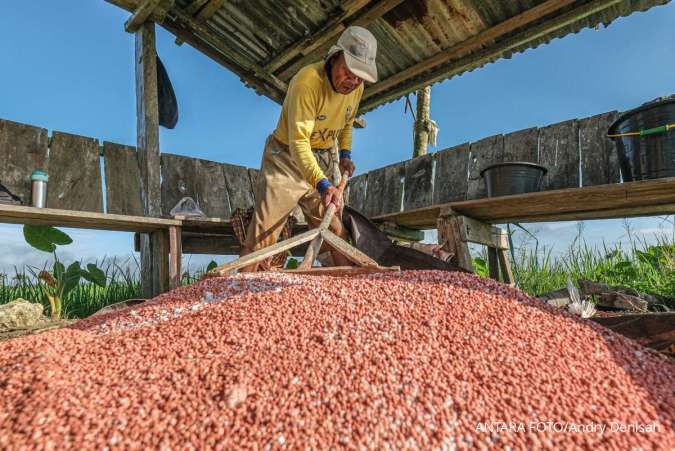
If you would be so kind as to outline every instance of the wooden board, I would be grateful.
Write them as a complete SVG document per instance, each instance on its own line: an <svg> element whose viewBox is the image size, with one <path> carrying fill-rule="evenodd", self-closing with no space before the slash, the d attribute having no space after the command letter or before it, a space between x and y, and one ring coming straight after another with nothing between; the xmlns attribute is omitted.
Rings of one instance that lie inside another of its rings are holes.
<svg viewBox="0 0 675 451"><path fill-rule="evenodd" d="M469 176L467 188L467 199L478 199L486 197L487 193L484 181L480 175L480 171L491 164L501 162L503 150L503 135L495 135L470 144L469 171Z"/></svg>
<svg viewBox="0 0 675 451"><path fill-rule="evenodd" d="M366 193L368 173L356 176L349 180L349 189L348 204L353 208L363 213L365 209Z"/></svg>
<svg viewBox="0 0 675 451"><path fill-rule="evenodd" d="M327 229L322 231L321 230L321 235L329 245L349 260L357 265L362 266L376 267L378 266L377 262L367 255L351 245L338 236Z"/></svg>
<svg viewBox="0 0 675 451"><path fill-rule="evenodd" d="M161 191L159 125L157 71L155 23L146 21L135 34L135 64L137 128L137 150L141 178L142 198L146 215L157 217L162 214Z"/></svg>
<svg viewBox="0 0 675 451"><path fill-rule="evenodd" d="M209 217L229 218L233 208L228 200L228 196L226 176L224 169L227 166L216 162L200 159L194 159L194 171L195 182L197 189L197 200L202 211ZM245 181L247 187L246 196L252 198L250 191L250 183L248 173L246 169L242 167L243 171L240 175Z"/></svg>
<svg viewBox="0 0 675 451"><path fill-rule="evenodd" d="M406 161L405 165L404 199L403 202L404 210L418 208L431 205L433 198L433 154L428 154Z"/></svg>
<svg viewBox="0 0 675 451"><path fill-rule="evenodd" d="M383 199L381 213L392 213L401 211L403 202L405 170L406 168L405 162L401 162L393 165L386 166L384 169L384 184Z"/></svg>
<svg viewBox="0 0 675 451"><path fill-rule="evenodd" d="M249 168L248 171L251 188L251 192L254 200L255 200L257 196L258 180L260 172L260 170L251 168Z"/></svg>
<svg viewBox="0 0 675 451"><path fill-rule="evenodd" d="M502 161L507 162L522 161L534 163L538 163L538 130L536 127L518 131L504 135L503 140L504 147Z"/></svg>
<svg viewBox="0 0 675 451"><path fill-rule="evenodd" d="M591 186L618 182L618 167L612 167L610 172L610 153L615 152L614 144L606 135L609 127L616 117L616 111L614 111L579 120L579 137L581 160L582 186ZM614 164L618 163L618 159L614 160Z"/></svg>
<svg viewBox="0 0 675 451"><path fill-rule="evenodd" d="M542 190L549 190L579 187L579 141L578 124L576 120L569 120L541 128L539 132L539 163L548 169L543 181Z"/></svg>
<svg viewBox="0 0 675 451"><path fill-rule="evenodd" d="M591 320L627 337L634 339L639 339L644 345L664 352L675 345L675 312L668 312L664 313L627 314L608 317L592 317ZM673 354L671 350L670 355Z"/></svg>
<svg viewBox="0 0 675 451"><path fill-rule="evenodd" d="M135 147L122 145L108 142L104 142L103 146L106 193L106 213L133 215L142 216L144 213L141 196L140 173Z"/></svg>
<svg viewBox="0 0 675 451"><path fill-rule="evenodd" d="M385 187L385 171L383 167L375 170L368 172L367 191L364 203L363 212L367 217L371 217L381 213L385 194L386 196Z"/></svg>
<svg viewBox="0 0 675 451"><path fill-rule="evenodd" d="M136 121L137 149L141 180L144 215L157 218L162 215L159 130L158 83L157 69L155 23L149 21L142 24L135 34ZM165 241L162 234L143 235L141 242L141 290L144 297L152 297L157 295L162 287L168 287L168 264L165 253Z"/></svg>
<svg viewBox="0 0 675 451"><path fill-rule="evenodd" d="M248 169L242 166L223 164L222 168L225 179L231 212L238 208L242 208L246 209L255 205L254 198L252 194L251 182L248 173Z"/></svg>
<svg viewBox="0 0 675 451"><path fill-rule="evenodd" d="M167 229L171 226L181 226L183 222L176 220L146 217L97 213L93 212L67 210L0 204L0 223L47 225L100 230L139 232L151 232L162 229Z"/></svg>
<svg viewBox="0 0 675 451"><path fill-rule="evenodd" d="M675 177L657 179L541 192L449 203L394 214L382 215L373 219L377 221L389 221L413 228L432 228L436 223L436 219L442 210L450 208L458 214L491 223L556 221L590 219L604 219L637 216L646 216L675 213Z"/></svg>
<svg viewBox="0 0 675 451"><path fill-rule="evenodd" d="M171 154L162 154L162 199L164 215L169 215L170 210L184 197L190 197L197 202L198 206L207 216L226 219L230 217L231 210L228 200L225 177L222 164L206 160L197 159ZM248 183L248 175L246 171L245 176Z"/></svg>
<svg viewBox="0 0 675 451"><path fill-rule="evenodd" d="M314 229L267 247L251 253L232 262L220 266L211 271L210 275L226 275L232 271L254 264L280 253L310 241L321 232Z"/></svg>
<svg viewBox="0 0 675 451"><path fill-rule="evenodd" d="M161 169L162 181L161 186L162 210L164 215L169 216L170 212L179 201L184 197L190 197L199 204L199 188L197 184L196 169L193 158L165 153L161 154Z"/></svg>
<svg viewBox="0 0 675 451"><path fill-rule="evenodd" d="M452 201L465 200L467 194L469 154L470 146L468 142L457 146L439 151L434 154L436 162L435 177L433 195L433 203L438 204Z"/></svg>
<svg viewBox="0 0 675 451"><path fill-rule="evenodd" d="M48 133L46 129L0 119L0 182L15 195L21 198L24 205L31 205L31 187L30 176L33 170L39 169L47 170Z"/></svg>
<svg viewBox="0 0 675 451"><path fill-rule="evenodd" d="M386 272L399 272L401 268L397 266L387 267L380 266L374 267L360 267L356 266L352 267L344 266L337 266L335 267L316 267L305 270L283 270L284 273L300 275L323 276L331 276L335 277L348 276Z"/></svg>
<svg viewBox="0 0 675 451"><path fill-rule="evenodd" d="M49 170L50 178L48 183L47 200L47 207L51 208L82 211L103 212L101 172L98 139L90 138L55 131L52 135L49 156Z"/></svg>

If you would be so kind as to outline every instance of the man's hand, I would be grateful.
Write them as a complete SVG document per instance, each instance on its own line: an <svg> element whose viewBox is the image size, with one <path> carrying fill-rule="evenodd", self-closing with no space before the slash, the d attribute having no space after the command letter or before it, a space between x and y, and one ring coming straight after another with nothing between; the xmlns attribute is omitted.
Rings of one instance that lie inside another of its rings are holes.
<svg viewBox="0 0 675 451"><path fill-rule="evenodd" d="M338 195L338 191L336 187L332 185L325 189L321 196L323 205L327 208L331 203L335 204L335 205L338 210L341 206L341 199Z"/></svg>
<svg viewBox="0 0 675 451"><path fill-rule="evenodd" d="M346 172L348 173L350 177L352 176L355 171L355 165L351 159L349 158L340 158L339 163L340 173L343 174Z"/></svg>

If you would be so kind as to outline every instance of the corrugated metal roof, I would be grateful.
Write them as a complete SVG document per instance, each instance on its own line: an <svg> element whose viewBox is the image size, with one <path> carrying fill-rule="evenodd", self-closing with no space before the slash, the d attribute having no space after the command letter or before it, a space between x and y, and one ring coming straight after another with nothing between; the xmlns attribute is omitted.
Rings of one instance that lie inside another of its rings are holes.
<svg viewBox="0 0 675 451"><path fill-rule="evenodd" d="M434 83L482 66L499 58L509 58L514 54L588 27L606 26L617 18L670 2L668 0L345 0L176 0L166 16L155 19L181 40L189 43L238 74L247 85L278 102L282 101L286 84L299 68L322 57L346 26L356 24L368 27L378 40L378 67L381 82L367 87L361 107L361 113L393 100L430 83ZM143 0L107 0L133 12Z"/></svg>

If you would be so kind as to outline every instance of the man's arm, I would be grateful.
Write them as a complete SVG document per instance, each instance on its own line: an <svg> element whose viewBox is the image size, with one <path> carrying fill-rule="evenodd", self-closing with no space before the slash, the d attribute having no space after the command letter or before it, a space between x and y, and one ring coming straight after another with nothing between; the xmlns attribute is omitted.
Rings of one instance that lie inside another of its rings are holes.
<svg viewBox="0 0 675 451"><path fill-rule="evenodd" d="M310 139L314 127L318 104L317 93L310 87L300 83L291 82L287 94L287 122L289 145L290 152L296 161L305 179L314 187L320 190L326 183L330 184L324 173L319 166L312 152Z"/></svg>
<svg viewBox="0 0 675 451"><path fill-rule="evenodd" d="M352 116L345 125L338 139L340 168L340 173L348 172L350 177L352 176L355 170L355 166L351 159L352 137L353 125L363 91L363 85L360 86L358 98L356 103L357 107Z"/></svg>

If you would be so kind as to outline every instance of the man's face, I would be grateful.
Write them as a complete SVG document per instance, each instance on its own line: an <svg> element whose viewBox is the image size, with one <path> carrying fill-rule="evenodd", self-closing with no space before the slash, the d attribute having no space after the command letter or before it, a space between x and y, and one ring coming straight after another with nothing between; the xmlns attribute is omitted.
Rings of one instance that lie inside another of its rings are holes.
<svg viewBox="0 0 675 451"><path fill-rule="evenodd" d="M349 94L363 83L363 79L360 78L352 73L351 72L346 65L344 56L341 52L333 64L331 74L334 87L339 94Z"/></svg>

